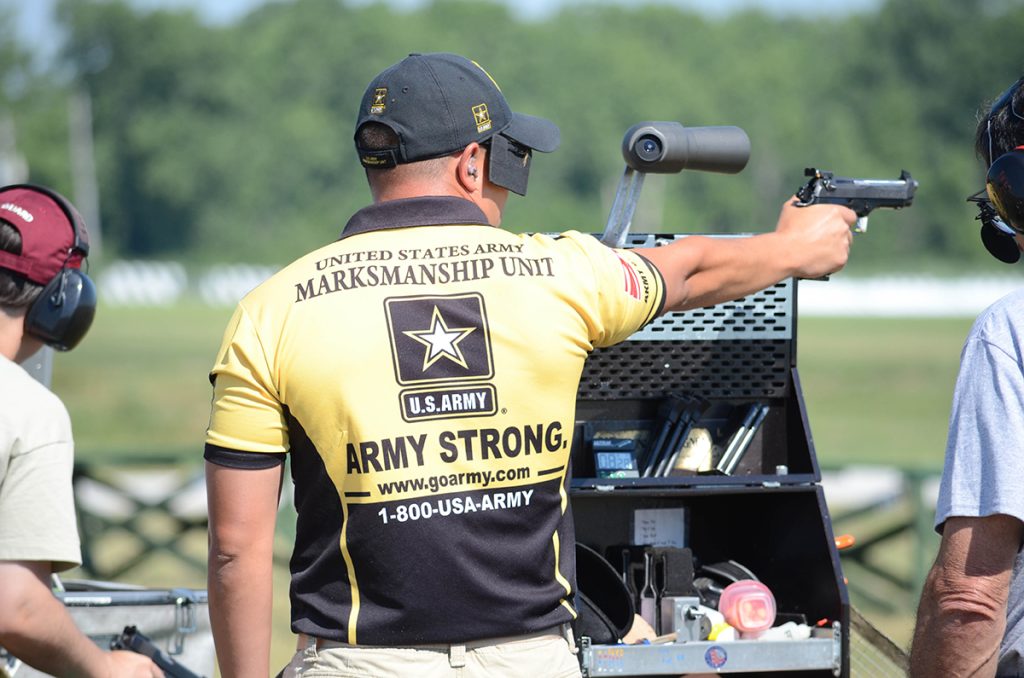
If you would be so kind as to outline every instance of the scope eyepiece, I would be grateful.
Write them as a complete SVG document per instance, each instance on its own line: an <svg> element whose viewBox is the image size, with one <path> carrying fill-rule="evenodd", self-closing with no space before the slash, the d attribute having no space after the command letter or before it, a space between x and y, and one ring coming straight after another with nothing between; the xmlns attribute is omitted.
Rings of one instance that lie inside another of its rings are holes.
<svg viewBox="0 0 1024 678"><path fill-rule="evenodd" d="M657 137L652 134L646 134L636 139L634 151L637 157L646 162L657 162L662 156L664 149L662 141Z"/></svg>
<svg viewBox="0 0 1024 678"><path fill-rule="evenodd" d="M622 153L627 165L634 170L649 173L675 173L684 169L725 173L737 173L745 167L750 155L750 140L741 128L728 126L687 128L677 122L662 122L642 122L628 129L623 140Z"/></svg>

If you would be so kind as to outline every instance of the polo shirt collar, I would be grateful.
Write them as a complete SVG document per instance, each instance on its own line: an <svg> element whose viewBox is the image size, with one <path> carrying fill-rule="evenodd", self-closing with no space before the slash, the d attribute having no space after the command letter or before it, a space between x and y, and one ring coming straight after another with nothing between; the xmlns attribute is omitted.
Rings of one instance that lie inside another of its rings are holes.
<svg viewBox="0 0 1024 678"><path fill-rule="evenodd" d="M427 196L387 201L368 206L356 212L349 220L343 230L340 239L361 233L381 230L434 225L489 225L485 214L476 204L465 199L451 196Z"/></svg>

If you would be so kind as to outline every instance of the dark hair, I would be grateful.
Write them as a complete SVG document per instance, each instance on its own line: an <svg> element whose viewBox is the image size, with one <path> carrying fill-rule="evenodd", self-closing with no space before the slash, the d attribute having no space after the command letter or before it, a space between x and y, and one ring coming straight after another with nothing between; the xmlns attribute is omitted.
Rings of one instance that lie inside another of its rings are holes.
<svg viewBox="0 0 1024 678"><path fill-rule="evenodd" d="M410 163L401 164L388 168L364 168L367 179L371 185L371 189L384 183L395 181L401 181L414 175L425 176L440 176L444 169L446 157L414 161ZM368 122L359 127L356 134L356 146L362 150L375 151L397 149L400 144L400 140L396 132L386 125L375 122Z"/></svg>
<svg viewBox="0 0 1024 678"><path fill-rule="evenodd" d="M975 137L975 150L980 159L984 161L987 168L995 159L1019 146L1024 145L1024 108L1024 81L1018 81L1009 102L993 114L989 114L991 107L999 101L994 99L986 108L977 126Z"/></svg>
<svg viewBox="0 0 1024 678"><path fill-rule="evenodd" d="M0 268L0 306L12 309L24 308L32 305L39 296L44 286L30 281L22 275ZM20 254L22 250L22 239L19 231L5 221L0 220L0 249L15 254Z"/></svg>
<svg viewBox="0 0 1024 678"><path fill-rule="evenodd" d="M356 139L357 147L364 150L376 151L392 149L397 149L400 143L397 134L389 127L381 123L370 122L361 126L357 132Z"/></svg>

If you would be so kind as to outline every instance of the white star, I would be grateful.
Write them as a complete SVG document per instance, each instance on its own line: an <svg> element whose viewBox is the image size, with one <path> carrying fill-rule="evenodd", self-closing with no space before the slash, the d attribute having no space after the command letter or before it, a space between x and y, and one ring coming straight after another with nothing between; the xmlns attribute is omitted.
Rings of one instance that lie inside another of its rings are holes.
<svg viewBox="0 0 1024 678"><path fill-rule="evenodd" d="M464 368L468 369L465 359L458 345L463 339L477 328L472 327L466 328L448 328L441 316L439 309L435 306L433 310L430 330L404 331L403 333L413 339L425 345L428 349L425 354L422 369L425 371L439 359L445 357Z"/></svg>

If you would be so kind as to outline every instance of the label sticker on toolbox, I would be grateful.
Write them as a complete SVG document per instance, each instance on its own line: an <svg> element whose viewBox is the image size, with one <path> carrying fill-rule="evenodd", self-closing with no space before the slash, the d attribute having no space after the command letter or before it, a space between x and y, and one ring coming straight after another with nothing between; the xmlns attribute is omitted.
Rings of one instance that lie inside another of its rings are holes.
<svg viewBox="0 0 1024 678"><path fill-rule="evenodd" d="M723 667L727 662L727 655L726 651L723 647L715 645L707 649L705 653L705 661L709 667L717 669Z"/></svg>
<svg viewBox="0 0 1024 678"><path fill-rule="evenodd" d="M594 654L595 662L599 665L603 667L611 668L624 663L625 653L623 649L601 649L595 650Z"/></svg>

